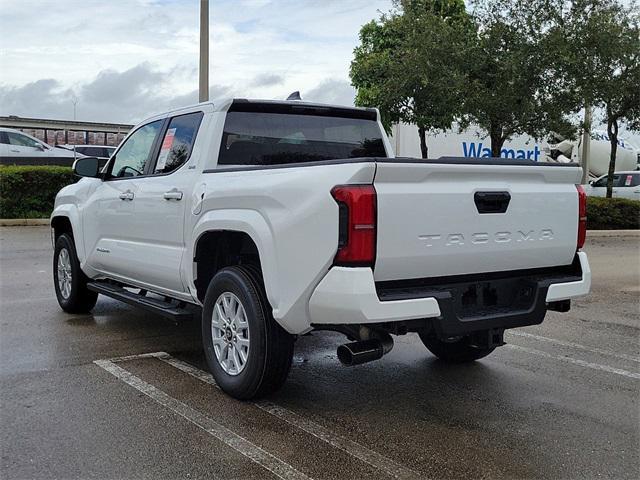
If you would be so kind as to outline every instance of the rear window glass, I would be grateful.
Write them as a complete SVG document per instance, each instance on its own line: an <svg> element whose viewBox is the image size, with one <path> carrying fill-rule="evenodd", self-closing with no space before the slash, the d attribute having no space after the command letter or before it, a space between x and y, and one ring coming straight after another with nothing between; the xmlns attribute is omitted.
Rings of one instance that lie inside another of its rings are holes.
<svg viewBox="0 0 640 480"><path fill-rule="evenodd" d="M382 136L377 121L365 118L349 118L328 115L325 111L322 115L288 113L229 111L226 118L218 164L223 165L276 165L364 157L386 157Z"/></svg>

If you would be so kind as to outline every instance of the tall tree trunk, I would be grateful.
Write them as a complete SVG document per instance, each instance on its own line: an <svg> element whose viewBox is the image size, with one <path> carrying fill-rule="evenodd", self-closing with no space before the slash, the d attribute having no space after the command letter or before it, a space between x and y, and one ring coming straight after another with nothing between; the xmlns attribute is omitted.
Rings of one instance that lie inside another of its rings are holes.
<svg viewBox="0 0 640 480"><path fill-rule="evenodd" d="M420 145L422 157L423 159L427 159L428 157L428 149L426 135L427 131L425 127L424 126L420 126L419 125L418 130L420 141Z"/></svg>
<svg viewBox="0 0 640 480"><path fill-rule="evenodd" d="M589 161L590 157L591 135L592 111L590 104L585 101L585 106L584 127L582 139L581 164L582 170L581 184L587 184L589 177Z"/></svg>
<svg viewBox="0 0 640 480"><path fill-rule="evenodd" d="M491 156L494 158L501 158L501 151L505 140L502 134L502 128L498 127L494 127L492 126L490 131L491 149Z"/></svg>
<svg viewBox="0 0 640 480"><path fill-rule="evenodd" d="M617 151L618 141L618 125L617 118L609 116L607 123L607 130L610 142L611 148L609 168L608 167L607 185L606 198L612 198L613 181Z"/></svg>

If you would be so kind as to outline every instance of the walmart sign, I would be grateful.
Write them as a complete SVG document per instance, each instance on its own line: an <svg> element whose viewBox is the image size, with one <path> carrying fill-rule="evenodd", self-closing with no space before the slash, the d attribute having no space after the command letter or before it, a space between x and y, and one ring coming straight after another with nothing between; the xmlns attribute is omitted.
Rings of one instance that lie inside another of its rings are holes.
<svg viewBox="0 0 640 480"><path fill-rule="evenodd" d="M537 144L531 149L526 149L504 148L501 151L501 157L515 159L524 159L528 160L539 161L541 152ZM491 158L491 151L490 146L482 142L470 142L462 141L462 152L465 157L482 157Z"/></svg>

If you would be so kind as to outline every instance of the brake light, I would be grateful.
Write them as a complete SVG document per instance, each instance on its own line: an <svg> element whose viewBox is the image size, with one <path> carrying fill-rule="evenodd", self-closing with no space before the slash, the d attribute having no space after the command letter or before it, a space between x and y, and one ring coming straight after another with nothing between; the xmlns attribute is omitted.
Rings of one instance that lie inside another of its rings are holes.
<svg viewBox="0 0 640 480"><path fill-rule="evenodd" d="M333 264L344 266L372 266L375 260L376 240L376 192L373 185L345 185L334 187L331 192L339 207L339 229L338 250Z"/></svg>
<svg viewBox="0 0 640 480"><path fill-rule="evenodd" d="M578 213L578 224L577 245L577 249L581 249L584 245L586 239L587 217L587 196L585 191L582 185L575 185L578 193L578 200L579 204Z"/></svg>

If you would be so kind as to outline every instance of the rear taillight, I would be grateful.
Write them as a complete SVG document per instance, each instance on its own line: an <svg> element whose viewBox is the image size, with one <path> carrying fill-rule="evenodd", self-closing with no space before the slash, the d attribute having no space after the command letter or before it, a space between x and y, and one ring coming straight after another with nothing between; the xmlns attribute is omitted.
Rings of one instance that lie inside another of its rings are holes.
<svg viewBox="0 0 640 480"><path fill-rule="evenodd" d="M587 196L585 191L582 185L575 185L578 193L579 208L578 209L578 224L577 245L577 249L581 249L584 245L586 237L587 219L587 208L586 204L587 200Z"/></svg>
<svg viewBox="0 0 640 480"><path fill-rule="evenodd" d="M338 249L334 263L343 266L372 266L375 260L376 238L376 192L373 185L346 185L334 187L331 192L339 207L339 228Z"/></svg>

